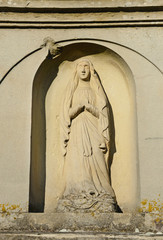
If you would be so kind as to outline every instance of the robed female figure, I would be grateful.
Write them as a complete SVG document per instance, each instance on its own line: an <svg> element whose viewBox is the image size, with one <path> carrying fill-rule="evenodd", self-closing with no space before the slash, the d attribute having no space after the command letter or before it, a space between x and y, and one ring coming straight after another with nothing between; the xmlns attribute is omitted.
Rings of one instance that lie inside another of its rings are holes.
<svg viewBox="0 0 163 240"><path fill-rule="evenodd" d="M63 195L58 204L58 209L62 211L81 211L98 210L102 212L115 211L115 207L116 201L114 192L110 184L108 166L108 160L110 137L110 126L109 107L108 100L98 76L91 62L86 59L81 59L77 64L73 77L69 82L64 96L61 109L60 122L61 126L60 133L62 151L64 158L63 178L65 179L65 185Z"/></svg>

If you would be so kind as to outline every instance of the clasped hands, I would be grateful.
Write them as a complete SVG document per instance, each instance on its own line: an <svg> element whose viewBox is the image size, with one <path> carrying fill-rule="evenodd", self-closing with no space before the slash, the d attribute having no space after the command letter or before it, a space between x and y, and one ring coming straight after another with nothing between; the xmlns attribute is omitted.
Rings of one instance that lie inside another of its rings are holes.
<svg viewBox="0 0 163 240"><path fill-rule="evenodd" d="M78 105L78 109L81 113L82 112L85 110L89 112L91 112L91 111L93 107L94 106L89 103L83 103L85 104L80 104Z"/></svg>
<svg viewBox="0 0 163 240"><path fill-rule="evenodd" d="M76 117L81 113L86 110L87 111L93 114L94 111L92 110L94 109L93 105L89 104L91 103L85 102L87 103L79 104L77 106L70 108L69 113L70 118L72 119Z"/></svg>

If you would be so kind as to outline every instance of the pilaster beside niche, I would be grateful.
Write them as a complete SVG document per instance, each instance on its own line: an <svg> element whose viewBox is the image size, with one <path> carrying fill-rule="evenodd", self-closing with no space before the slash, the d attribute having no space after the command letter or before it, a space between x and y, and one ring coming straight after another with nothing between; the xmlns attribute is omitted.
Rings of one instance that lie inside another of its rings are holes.
<svg viewBox="0 0 163 240"><path fill-rule="evenodd" d="M139 184L137 174L137 132L136 115L135 92L135 86L132 74L128 66L122 58L110 49L90 42L78 42L78 43L66 45L62 50L61 54L54 58L47 57L40 66L34 78L33 91L32 114L32 129L31 152L31 167L30 190L30 204L29 208L31 212L55 212L58 201L62 194L64 189L63 176L64 159L61 152L60 139L60 119L61 103L69 81L73 74L76 63L80 58L85 58L92 62L101 82L110 104L111 132L111 138L109 160L109 173L111 185L114 190L119 208L124 212L132 212L136 210L139 198Z"/></svg>

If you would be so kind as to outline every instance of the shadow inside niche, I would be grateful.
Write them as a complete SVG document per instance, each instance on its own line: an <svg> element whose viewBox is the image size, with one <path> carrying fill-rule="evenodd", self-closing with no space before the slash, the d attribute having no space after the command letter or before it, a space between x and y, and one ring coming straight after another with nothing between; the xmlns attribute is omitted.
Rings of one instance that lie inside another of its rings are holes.
<svg viewBox="0 0 163 240"><path fill-rule="evenodd" d="M116 212L119 213L123 213L123 212L118 204L117 204L116 208Z"/></svg>
<svg viewBox="0 0 163 240"><path fill-rule="evenodd" d="M36 73L33 83L32 102L32 115L31 138L31 151L30 174L30 178L29 201L29 212L44 212L45 191L46 171L46 126L45 103L46 95L51 84L55 79L57 75L60 64L65 60L70 61L74 61L79 58L91 55L102 53L106 51L105 47L96 44L88 43L76 43L64 47L61 55L53 59L49 53L47 57L40 66ZM113 155L116 151L115 144L115 133L113 115L112 110L110 105L111 113L111 119L112 139L112 143L110 151L109 164L109 170L112 163Z"/></svg>

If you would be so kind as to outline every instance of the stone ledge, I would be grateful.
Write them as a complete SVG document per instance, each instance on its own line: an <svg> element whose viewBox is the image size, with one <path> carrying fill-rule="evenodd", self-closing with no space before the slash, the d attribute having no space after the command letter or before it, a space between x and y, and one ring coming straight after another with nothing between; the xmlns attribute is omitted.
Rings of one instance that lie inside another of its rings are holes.
<svg viewBox="0 0 163 240"><path fill-rule="evenodd" d="M28 240L44 240L48 239L55 240L63 240L67 239L78 240L85 240L83 239L89 240L93 240L95 239L100 240L104 240L111 239L111 240L115 239L120 240L127 239L132 240L130 239L137 240L159 240L163 240L163 235L156 234L156 235L148 233L146 234L123 234L117 235L119 234L100 233L88 233L84 232L82 233L56 233L50 234L30 233L0 233L0 239L3 240Z"/></svg>
<svg viewBox="0 0 163 240"><path fill-rule="evenodd" d="M61 231L63 230L72 232L79 231L94 232L99 233L97 232L121 233L133 233L136 231L140 233L152 232L154 233L159 232L163 232L163 226L162 217L155 214L148 214L144 215L138 214L111 213L105 214L97 214L93 212L91 213L51 213L47 214L41 213L20 213L22 214L13 213L9 215L1 215L0 220L0 231L3 232L38 232L52 233Z"/></svg>

